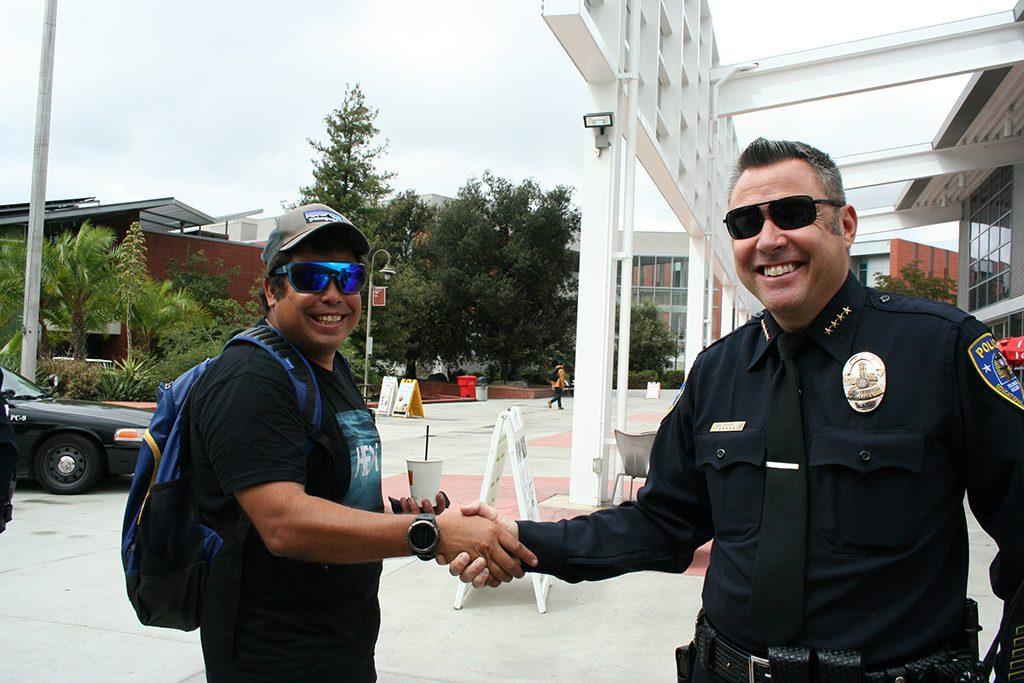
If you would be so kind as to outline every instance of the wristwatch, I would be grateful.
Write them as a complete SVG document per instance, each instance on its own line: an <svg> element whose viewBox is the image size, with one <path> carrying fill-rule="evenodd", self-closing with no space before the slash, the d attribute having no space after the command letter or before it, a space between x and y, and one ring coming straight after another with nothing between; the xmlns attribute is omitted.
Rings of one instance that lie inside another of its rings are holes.
<svg viewBox="0 0 1024 683"><path fill-rule="evenodd" d="M440 537L434 513L423 513L416 515L407 532L407 540L412 552L422 560L434 560Z"/></svg>

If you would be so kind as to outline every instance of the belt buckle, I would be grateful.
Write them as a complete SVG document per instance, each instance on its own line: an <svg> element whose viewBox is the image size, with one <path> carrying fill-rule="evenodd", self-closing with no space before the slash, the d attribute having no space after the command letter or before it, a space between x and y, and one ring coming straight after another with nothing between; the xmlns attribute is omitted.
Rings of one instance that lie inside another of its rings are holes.
<svg viewBox="0 0 1024 683"><path fill-rule="evenodd" d="M748 683L756 683L755 674L757 664L760 665L765 669L765 679L771 679L772 677L770 671L770 663L768 659L766 659L752 655L750 655L748 661Z"/></svg>

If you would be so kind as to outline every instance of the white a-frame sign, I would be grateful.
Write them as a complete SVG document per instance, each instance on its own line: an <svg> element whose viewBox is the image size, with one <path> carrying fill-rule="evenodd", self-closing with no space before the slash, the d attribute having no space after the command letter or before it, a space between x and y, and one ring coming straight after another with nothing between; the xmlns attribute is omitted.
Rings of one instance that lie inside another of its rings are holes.
<svg viewBox="0 0 1024 683"><path fill-rule="evenodd" d="M489 505L493 505L497 498L500 482L504 472L506 460L510 461L521 520L541 521L535 488L528 464L524 423L519 407L513 407L499 414L492 436L479 499ZM539 613L546 613L546 599L551 581L551 576L530 572ZM455 609L461 609L464 600L472 585L459 583L454 604Z"/></svg>

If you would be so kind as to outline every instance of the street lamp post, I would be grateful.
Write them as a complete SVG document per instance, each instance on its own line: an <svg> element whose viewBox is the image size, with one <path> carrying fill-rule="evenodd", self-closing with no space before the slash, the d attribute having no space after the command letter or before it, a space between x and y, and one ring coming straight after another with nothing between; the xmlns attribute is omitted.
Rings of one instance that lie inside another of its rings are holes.
<svg viewBox="0 0 1024 683"><path fill-rule="evenodd" d="M363 395L364 399L367 397L369 388L368 379L369 365L369 361L371 353L371 328L373 303L372 299L373 295L373 280L375 261L378 255L383 254L386 259L380 273L389 278L396 272L390 268L390 253L383 249L378 249L372 255L370 261L367 303L367 310L366 333L364 362Z"/></svg>

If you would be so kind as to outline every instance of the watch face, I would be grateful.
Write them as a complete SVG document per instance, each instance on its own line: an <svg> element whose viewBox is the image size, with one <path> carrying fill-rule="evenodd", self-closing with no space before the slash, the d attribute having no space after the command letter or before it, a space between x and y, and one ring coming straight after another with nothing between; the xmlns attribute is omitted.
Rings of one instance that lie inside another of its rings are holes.
<svg viewBox="0 0 1024 683"><path fill-rule="evenodd" d="M433 526L425 522L418 522L413 524L409 531L409 541L411 546L416 549L428 550L436 542L437 534Z"/></svg>

